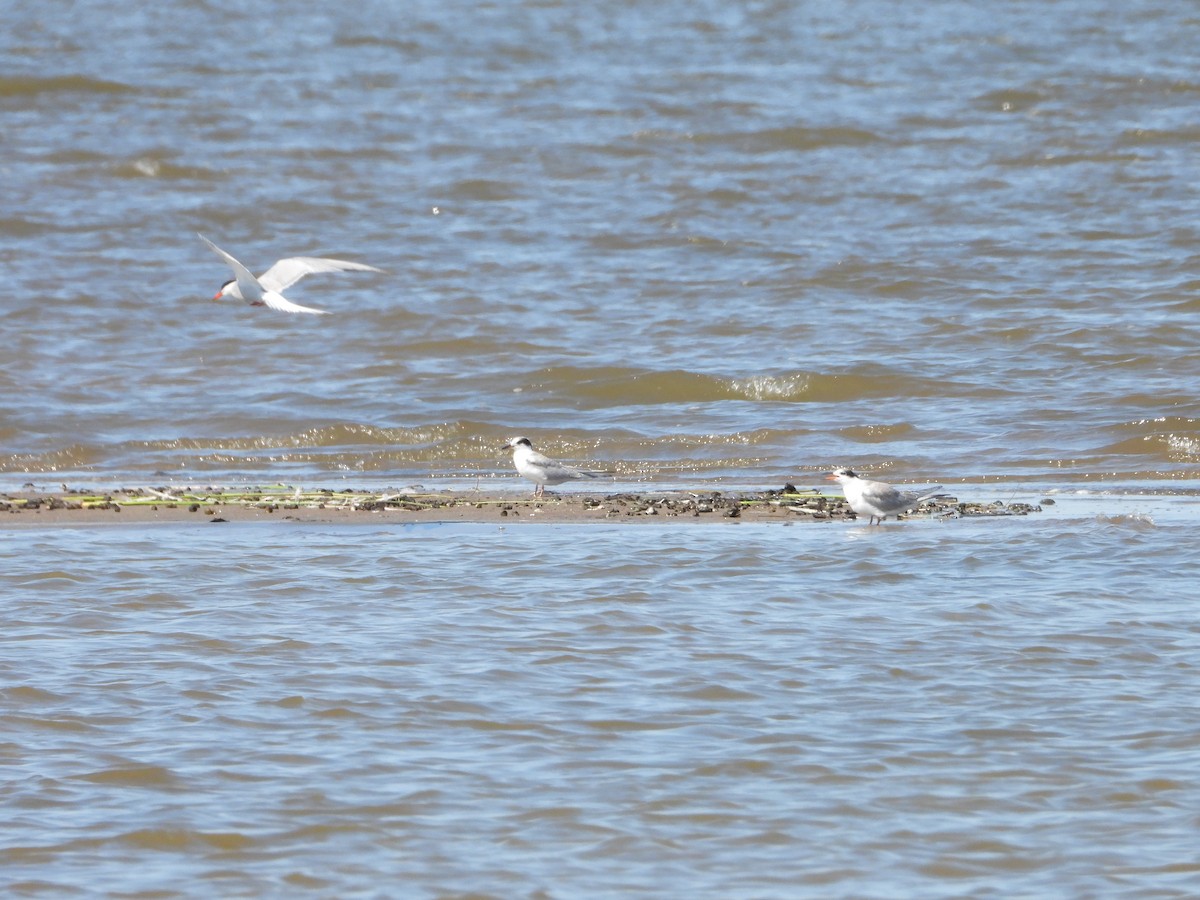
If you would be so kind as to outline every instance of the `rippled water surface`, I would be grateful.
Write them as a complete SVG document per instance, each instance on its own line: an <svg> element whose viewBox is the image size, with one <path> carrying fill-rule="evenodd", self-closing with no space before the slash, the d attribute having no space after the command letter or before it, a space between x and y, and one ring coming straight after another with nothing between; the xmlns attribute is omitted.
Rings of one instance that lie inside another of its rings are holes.
<svg viewBox="0 0 1200 900"><path fill-rule="evenodd" d="M10 485L30 480L400 480L508 475L496 440L526 432L552 452L610 466L631 480L765 484L843 463L908 479L1163 481L1194 478L1200 456L1195 146L1200 16L1189 5L1100 3L920 4L457 2L435 3L164 3L114 14L102 5L20 4L7 11L0 88L4 356L0 372L0 471ZM207 300L229 273L194 234L203 232L259 272L281 255L337 255L375 264L389 273L313 277L292 289L294 298L335 315L297 318Z"/></svg>
<svg viewBox="0 0 1200 900"><path fill-rule="evenodd" d="M1189 516L1138 503L1119 515L1099 514L1086 503L1041 517L878 528L807 525L366 526L198 525L11 530L0 552L7 619L0 645L4 823L1 878L11 893L176 896L707 896L712 897L1193 896L1197 886L1194 676L1200 661ZM1148 591L1141 567L1148 557L1166 570Z"/></svg>
<svg viewBox="0 0 1200 900"><path fill-rule="evenodd" d="M133 7L50 1L6 5L0 35L0 489L193 484L519 488L498 446L521 432L551 453L613 473L599 489L777 487L843 465L997 500L1060 498L1030 518L891 525L537 526L39 526L33 513L0 534L2 878L8 894L267 896L1193 896L1200 892L1196 831L1195 479L1200 465L1200 188L1197 181L1200 15L1191 4L1091 2L936 3L646 2L164 2ZM203 233L258 272L283 255L339 256L387 270L310 277L288 294L333 315L297 318L209 299L230 273L195 235Z"/></svg>

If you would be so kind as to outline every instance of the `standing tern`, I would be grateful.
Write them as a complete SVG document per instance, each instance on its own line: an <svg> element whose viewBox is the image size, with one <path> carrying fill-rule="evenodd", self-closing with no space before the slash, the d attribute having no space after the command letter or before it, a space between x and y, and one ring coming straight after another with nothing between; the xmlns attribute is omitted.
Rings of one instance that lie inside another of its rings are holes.
<svg viewBox="0 0 1200 900"><path fill-rule="evenodd" d="M827 480L837 481L841 484L847 503L858 516L869 516L869 524L879 524L890 515L897 515L915 507L923 501L942 496L940 485L928 493L902 492L885 482L864 479L848 468L840 468L829 474Z"/></svg>
<svg viewBox="0 0 1200 900"><path fill-rule="evenodd" d="M308 274L353 270L379 272L383 270L364 264L334 259L310 257L293 257L279 260L260 276L255 277L243 264L202 235L198 235L213 252L227 263L236 277L224 283L213 299L218 300L227 297L242 300L253 306L265 306L281 312L323 315L329 312L294 303L283 296L282 292Z"/></svg>
<svg viewBox="0 0 1200 900"><path fill-rule="evenodd" d="M544 496L545 484L555 485L571 480L600 477L598 473L588 471L569 466L546 456L534 449L530 440L526 437L518 436L510 439L502 449L513 451L513 461L518 474L535 483L534 497Z"/></svg>

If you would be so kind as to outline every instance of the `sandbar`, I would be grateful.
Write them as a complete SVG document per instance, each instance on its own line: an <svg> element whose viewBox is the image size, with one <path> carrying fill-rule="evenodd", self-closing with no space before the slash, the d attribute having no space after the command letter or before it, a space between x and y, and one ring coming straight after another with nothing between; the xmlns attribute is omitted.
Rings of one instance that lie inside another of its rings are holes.
<svg viewBox="0 0 1200 900"><path fill-rule="evenodd" d="M593 493L548 493L544 498L494 492L383 493L366 490L306 490L286 488L247 489L152 487L125 488L101 493L66 490L58 492L32 490L0 495L0 528L56 525L85 526L114 524L255 522L349 524L425 522L506 524L529 523L578 524L600 522L632 524L778 522L819 524L856 519L841 495L798 489L789 484L777 490L740 492L688 491L601 494ZM1040 506L1023 503L973 503L951 496L923 503L912 515L965 517L1026 515L1040 511Z"/></svg>

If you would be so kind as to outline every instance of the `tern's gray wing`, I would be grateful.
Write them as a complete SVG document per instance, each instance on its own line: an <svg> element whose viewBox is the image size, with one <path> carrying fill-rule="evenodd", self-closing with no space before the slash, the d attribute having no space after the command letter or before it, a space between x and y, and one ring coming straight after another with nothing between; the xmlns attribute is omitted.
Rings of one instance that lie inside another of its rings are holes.
<svg viewBox="0 0 1200 900"><path fill-rule="evenodd" d="M919 503L927 500L946 497L951 495L944 493L942 486L939 485L932 488L928 491L920 494L915 497L915 502Z"/></svg>
<svg viewBox="0 0 1200 900"><path fill-rule="evenodd" d="M582 478L592 478L597 477L594 473L579 469L548 457L538 451L531 451L526 458L527 462L542 469L548 477L565 479Z"/></svg>
<svg viewBox="0 0 1200 900"><path fill-rule="evenodd" d="M559 470L568 474L572 478L595 478L600 477L599 473L594 472L563 464L558 464Z"/></svg>
<svg viewBox="0 0 1200 900"><path fill-rule="evenodd" d="M564 466L563 468L570 472L573 478L596 478L600 477L600 473L569 466Z"/></svg>
<svg viewBox="0 0 1200 900"><path fill-rule="evenodd" d="M883 482L873 481L864 481L862 485L862 499L871 505L879 509L889 509L905 503L905 495L891 485Z"/></svg>
<svg viewBox="0 0 1200 900"><path fill-rule="evenodd" d="M528 463L547 468L553 468L562 464L535 450L529 449L525 455L525 459Z"/></svg>
<svg viewBox="0 0 1200 900"><path fill-rule="evenodd" d="M345 271L361 271L382 272L383 270L364 264L336 259L308 257L295 257L278 260L258 279L267 289L282 292L305 276L311 274Z"/></svg>
<svg viewBox="0 0 1200 900"><path fill-rule="evenodd" d="M572 468L559 461L546 456L540 452L532 451L527 455L526 460L529 464L536 466L544 470L548 473L567 474L573 472Z"/></svg>
<svg viewBox="0 0 1200 900"><path fill-rule="evenodd" d="M870 500L880 508L900 511L914 507L926 500L941 496L941 486L939 485L927 492L905 491L900 491L890 485L880 484L888 491L881 491L878 499L873 494Z"/></svg>

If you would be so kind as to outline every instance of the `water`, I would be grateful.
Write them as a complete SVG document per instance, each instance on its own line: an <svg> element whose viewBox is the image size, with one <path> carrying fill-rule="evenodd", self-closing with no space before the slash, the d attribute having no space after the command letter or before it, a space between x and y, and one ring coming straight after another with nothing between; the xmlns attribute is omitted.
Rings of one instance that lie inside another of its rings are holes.
<svg viewBox="0 0 1200 900"><path fill-rule="evenodd" d="M1189 518L1153 525L1145 515L1094 516L1083 513L873 529L812 526L161 526L20 531L24 552L3 554L8 623L4 640L5 878L10 891L35 895L70 893L253 896L953 896L1185 896L1195 891L1196 733L1190 683L1199 661ZM1147 557L1167 571L1144 593Z"/></svg>
<svg viewBox="0 0 1200 900"><path fill-rule="evenodd" d="M1199 461L1194 126L1197 15L1178 4L1009 3L1003 11L953 1L900 10L867 1L843 8L783 3L371 3L341 10L325 3L171 3L113 16L106 7L21 4L8 12L0 93L5 201L0 246L5 271L0 474L17 486L27 480L397 481L507 475L497 439L526 432L551 451L616 468L630 481L761 485L846 463L910 480L1104 481L1126 485L1193 478ZM340 255L382 266L389 276L320 276L294 288L296 300L335 312L315 322L207 300L229 273L194 236L199 230L260 272L281 255Z"/></svg>
<svg viewBox="0 0 1200 900"><path fill-rule="evenodd" d="M1025 519L858 526L189 526L44 528L28 515L0 534L5 783L0 876L9 894L372 896L1190 896L1200 891L1194 845L1193 535L1200 432L1195 153L1200 17L1184 3L892 4L467 2L171 2L115 12L110 4L18 3L5 7L0 76L0 489L179 484L520 489L499 447L511 434L616 475L593 490L781 487L845 464L903 482L948 484L963 498L1059 502ZM309 278L288 294L333 316L296 318L208 300L229 274L195 234L201 232L260 272L281 255L338 255L388 270Z"/></svg>

